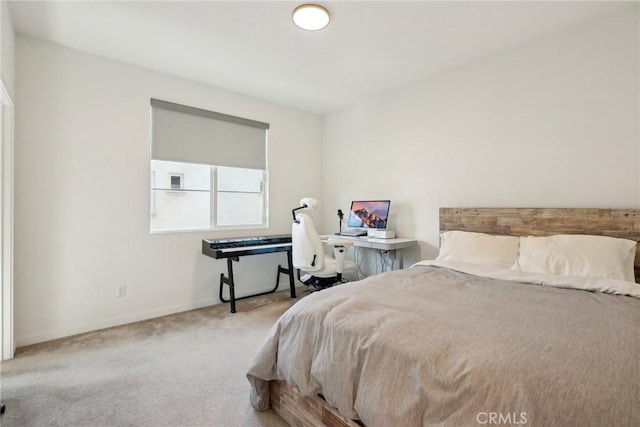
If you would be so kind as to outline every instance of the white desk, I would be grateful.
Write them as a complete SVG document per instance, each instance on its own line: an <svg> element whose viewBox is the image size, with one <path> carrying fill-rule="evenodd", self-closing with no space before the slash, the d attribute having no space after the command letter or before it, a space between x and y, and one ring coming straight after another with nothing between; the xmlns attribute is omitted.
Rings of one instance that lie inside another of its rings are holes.
<svg viewBox="0 0 640 427"><path fill-rule="evenodd" d="M397 259L400 270L404 266L402 253L402 249L414 246L417 244L417 240L404 238L383 239L379 238L368 238L367 236L357 237L334 235L325 235L321 236L322 240L336 239L352 241L355 247L360 247L381 250L393 251L394 259Z"/></svg>

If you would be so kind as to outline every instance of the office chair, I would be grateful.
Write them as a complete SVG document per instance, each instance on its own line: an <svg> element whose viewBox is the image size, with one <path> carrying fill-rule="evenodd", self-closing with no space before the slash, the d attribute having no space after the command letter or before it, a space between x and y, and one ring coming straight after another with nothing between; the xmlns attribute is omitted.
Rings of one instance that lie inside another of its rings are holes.
<svg viewBox="0 0 640 427"><path fill-rule="evenodd" d="M344 259L347 247L353 245L351 241L343 239L330 239L324 242L328 245L333 247L334 257L325 255L323 245L311 219L308 214L295 212L304 209L314 209L318 207L318 201L312 198L302 198L301 206L292 210L293 219L292 230L292 259L294 268L298 270L298 280L316 290L320 290L343 282L342 274L346 270L355 270L355 263ZM306 273L300 278L300 270Z"/></svg>

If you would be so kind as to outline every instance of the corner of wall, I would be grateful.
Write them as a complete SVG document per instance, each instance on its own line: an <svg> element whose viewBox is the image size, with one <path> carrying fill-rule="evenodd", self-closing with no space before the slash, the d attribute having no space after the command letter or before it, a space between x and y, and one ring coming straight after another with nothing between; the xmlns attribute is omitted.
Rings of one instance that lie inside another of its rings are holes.
<svg viewBox="0 0 640 427"><path fill-rule="evenodd" d="M0 7L0 77L4 84L7 91L13 100L15 97L14 86L15 38L15 33L10 11L8 5L8 1L2 1Z"/></svg>

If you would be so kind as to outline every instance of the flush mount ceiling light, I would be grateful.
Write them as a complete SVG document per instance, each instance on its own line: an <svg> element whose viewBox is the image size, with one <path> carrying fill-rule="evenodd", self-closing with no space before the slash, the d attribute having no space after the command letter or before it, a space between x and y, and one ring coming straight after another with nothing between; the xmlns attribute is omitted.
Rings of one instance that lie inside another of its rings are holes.
<svg viewBox="0 0 640 427"><path fill-rule="evenodd" d="M316 4L305 4L295 8L293 12L293 22L301 29L313 31L325 28L329 23L330 18L329 11L325 8Z"/></svg>

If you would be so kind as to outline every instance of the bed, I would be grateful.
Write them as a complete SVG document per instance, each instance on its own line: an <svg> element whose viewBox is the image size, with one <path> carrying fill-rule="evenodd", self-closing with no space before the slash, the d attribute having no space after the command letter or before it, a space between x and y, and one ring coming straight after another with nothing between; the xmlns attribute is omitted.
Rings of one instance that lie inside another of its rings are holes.
<svg viewBox="0 0 640 427"><path fill-rule="evenodd" d="M558 275L470 263L444 258L310 295L289 309L273 327L247 375L252 387L251 404L260 411L271 407L291 425L391 426L434 425L640 425L640 286L636 283L639 263L635 244L640 238L640 211L617 209L519 209L441 208L440 229L445 237L451 232L486 233L492 243L499 236L600 235L614 237L615 245L625 238L630 259L623 262L632 269L622 278L598 278ZM518 262L526 262L525 250L547 240L518 240Z"/></svg>

